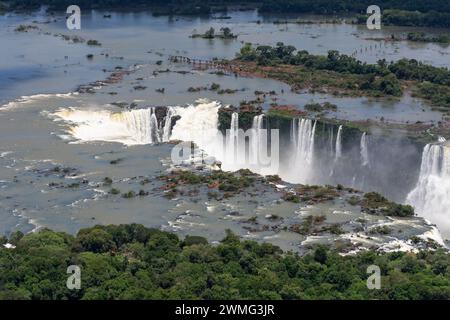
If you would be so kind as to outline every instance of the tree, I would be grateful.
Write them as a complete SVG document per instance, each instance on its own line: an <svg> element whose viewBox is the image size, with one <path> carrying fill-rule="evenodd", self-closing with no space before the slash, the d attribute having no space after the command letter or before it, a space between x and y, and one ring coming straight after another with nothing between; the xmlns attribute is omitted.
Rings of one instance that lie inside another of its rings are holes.
<svg viewBox="0 0 450 320"><path fill-rule="evenodd" d="M215 30L212 26L210 29L205 32L204 37L208 39L213 39L215 36Z"/></svg>

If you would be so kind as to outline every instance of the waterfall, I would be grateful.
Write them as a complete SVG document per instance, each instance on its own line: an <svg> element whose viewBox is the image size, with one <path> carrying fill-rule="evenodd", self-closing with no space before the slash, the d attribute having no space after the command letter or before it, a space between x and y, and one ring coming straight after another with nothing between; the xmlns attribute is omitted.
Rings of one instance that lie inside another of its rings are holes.
<svg viewBox="0 0 450 320"><path fill-rule="evenodd" d="M249 154L250 164L255 165L259 164L260 152L262 152L261 143L263 143L262 139L267 137L266 136L262 136L263 122L264 115L261 114L254 117L253 119L251 131L251 137Z"/></svg>
<svg viewBox="0 0 450 320"><path fill-rule="evenodd" d="M334 131L332 126L329 131L330 131L329 140L329 146L330 154L333 154L334 150L334 144L333 146L334 136Z"/></svg>
<svg viewBox="0 0 450 320"><path fill-rule="evenodd" d="M239 116L237 112L232 112L231 118L230 129L226 133L225 157L227 163L234 166L240 159L242 146L239 143Z"/></svg>
<svg viewBox="0 0 450 320"><path fill-rule="evenodd" d="M176 113L175 108L171 107L167 107L167 111L165 119L164 126L162 129L162 140L163 142L167 142L170 140L171 134L172 117L177 114Z"/></svg>
<svg viewBox="0 0 450 320"><path fill-rule="evenodd" d="M135 110L124 112L122 114L122 118L128 131L128 135L132 137L136 140L136 143L143 144L153 143L152 132L152 126L154 122L152 119L152 109L141 109L139 110Z"/></svg>
<svg viewBox="0 0 450 320"><path fill-rule="evenodd" d="M297 161L304 162L310 165L313 157L314 145L314 138L316 125L316 121L312 126L312 120L306 119L299 119L298 129L296 141L297 141L295 157Z"/></svg>
<svg viewBox="0 0 450 320"><path fill-rule="evenodd" d="M312 120L308 119L294 119L293 122L298 122L292 127L297 129L295 136L296 145L294 147L293 154L294 152L293 162L292 166L294 175L294 179L288 179L296 182L307 183L309 180L312 169L314 157L314 149L315 133L317 121L313 124Z"/></svg>
<svg viewBox="0 0 450 320"><path fill-rule="evenodd" d="M361 137L360 146L360 152L362 164L362 166L368 166L370 163L368 151L368 145L367 136L366 132L364 132Z"/></svg>
<svg viewBox="0 0 450 320"><path fill-rule="evenodd" d="M130 136L135 140L137 144L149 144L161 142L161 137L157 119L154 108L147 109L142 109L127 111L122 113L122 117L124 121Z"/></svg>
<svg viewBox="0 0 450 320"><path fill-rule="evenodd" d="M102 111L70 108L65 109L60 109L52 115L56 117L55 121L61 119L69 123L70 127L66 131L79 141L101 141L118 142L127 145L148 144L160 142L161 138L157 119L153 109L142 109L119 112L115 112L108 110L100 110Z"/></svg>
<svg viewBox="0 0 450 320"><path fill-rule="evenodd" d="M340 125L338 129L338 132L336 138L335 155L335 160L337 160L342 157L342 125Z"/></svg>
<svg viewBox="0 0 450 320"><path fill-rule="evenodd" d="M180 118L176 123L172 129L171 136L171 140L190 141L194 142L209 155L214 156L221 159L223 155L223 141L221 141L222 137L218 128L218 112L220 105L219 103L200 100L198 104L185 107L176 107L176 115L180 116Z"/></svg>
<svg viewBox="0 0 450 320"><path fill-rule="evenodd" d="M291 123L291 130L290 139L292 146L296 146L297 144L297 134L298 130L297 125L297 121L294 119Z"/></svg>
<svg viewBox="0 0 450 320"><path fill-rule="evenodd" d="M420 172L416 187L408 194L406 202L414 206L418 214L422 215L438 225L442 231L450 232L450 145L441 138L440 143L434 144L428 144L424 147Z"/></svg>

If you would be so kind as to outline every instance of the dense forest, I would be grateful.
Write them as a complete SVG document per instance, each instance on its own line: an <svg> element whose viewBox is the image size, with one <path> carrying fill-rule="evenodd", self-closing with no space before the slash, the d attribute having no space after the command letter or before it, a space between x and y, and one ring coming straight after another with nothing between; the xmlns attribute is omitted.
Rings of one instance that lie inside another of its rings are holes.
<svg viewBox="0 0 450 320"><path fill-rule="evenodd" d="M155 13L164 14L208 14L214 11L222 11L233 5L239 5L251 8L258 8L263 13L304 13L327 14L348 13L361 14L360 19L365 21L366 8L374 3L370 0L263 0L259 1L249 0L166 0L102 0L98 1L80 0L76 3L82 8L100 8L105 9L124 8L155 7ZM446 0L431 0L427 1L405 0L380 0L376 3L383 11L383 23L400 25L448 27L450 19L450 2ZM48 6L50 10L63 10L73 3L69 0L7 0L3 1L12 9L34 9L44 5Z"/></svg>
<svg viewBox="0 0 450 320"><path fill-rule="evenodd" d="M280 42L274 47L264 45L255 47L248 43L243 46L237 56L239 60L256 62L260 66L272 66L283 65L302 66L310 70L325 70L342 74L346 80L348 75L354 75L361 76L359 82L355 83L349 81L346 85L350 88L356 85L362 90L369 90L379 92L388 95L401 96L403 91L400 80L407 80L414 81L419 84L414 92L418 96L430 100L436 105L446 109L450 108L450 70L425 64L414 59L402 59L398 61L389 63L384 59L379 61L375 64L368 64L348 55L342 54L335 50L330 50L327 55L314 55L305 50L298 50L294 47Z"/></svg>
<svg viewBox="0 0 450 320"><path fill-rule="evenodd" d="M258 8L261 13L302 13L325 14L355 14L357 23L365 23L367 18L366 12L367 6L374 4L369 0L263 0L259 1L247 0L164 0L102 0L98 1L80 0L76 4L84 9L128 9L151 8L155 15L170 15L174 14L185 15L210 14L214 12L226 11L229 7L238 5L242 8L247 8L251 9ZM412 0L380 0L376 3L382 10L382 22L386 25L421 26L440 27L450 27L450 2L445 0L416 1ZM7 0L0 3L0 12L7 10L24 10L37 9L44 4L50 10L64 10L73 3L69 0ZM8 6L2 9L4 5Z"/></svg>
<svg viewBox="0 0 450 320"><path fill-rule="evenodd" d="M203 237L189 236L182 240L173 234L135 224L115 226L98 226L80 230L76 236L45 229L25 236L19 232L12 234L8 241L16 246L15 248L0 247L0 299L228 299L450 299L450 256L443 251L423 251L419 253L380 253L369 251L344 257L322 246L312 247L310 253L302 256L289 252L283 253L279 248L268 243L259 244L252 241L240 241L238 237L229 231L219 245L211 245ZM81 269L81 290L70 290L65 286L68 276L66 272L69 265L78 265ZM367 289L367 267L373 264L381 268L381 290L371 290Z"/></svg>
<svg viewBox="0 0 450 320"><path fill-rule="evenodd" d="M419 27L437 27L450 28L450 12L442 11L437 11L421 12L417 11L395 10L382 10L382 23L385 25L412 26ZM362 14L358 15L356 21L360 24L365 24L367 20L368 14Z"/></svg>
<svg viewBox="0 0 450 320"><path fill-rule="evenodd" d="M259 7L264 12L285 12L289 13L294 12L317 13L325 14L343 12L357 12L361 13L366 11L367 7L374 4L372 0L259 0L205 0L203 1L197 0L103 0L97 1L79 0L77 4L83 7L102 7L113 6L122 7L136 5L168 5L181 6L185 5L196 6L206 5L210 7L217 6L222 6L238 4L243 5L248 4ZM427 1L407 0L379 0L375 3L383 9L394 9L425 12L433 11L442 12L450 12L450 3L446 0L431 0ZM73 3L73 1L67 0L6 0L3 1L16 7L22 6L27 7L46 5L56 8L64 8Z"/></svg>

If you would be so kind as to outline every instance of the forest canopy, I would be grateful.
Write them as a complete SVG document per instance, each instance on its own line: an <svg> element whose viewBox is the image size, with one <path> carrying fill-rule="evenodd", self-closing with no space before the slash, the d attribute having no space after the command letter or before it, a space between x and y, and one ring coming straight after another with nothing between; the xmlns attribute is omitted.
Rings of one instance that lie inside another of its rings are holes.
<svg viewBox="0 0 450 320"><path fill-rule="evenodd" d="M13 248L0 247L0 299L450 299L450 256L444 251L423 251L416 254L397 252L393 253L361 252L355 255L343 256L322 246L312 247L310 253L303 256L281 250L272 244L241 240L230 231L218 245L211 245L203 237L189 236L183 240L174 234L144 227L139 224L99 226L80 230L76 236L44 229L36 233L24 235L19 232L12 235L9 240L2 238L1 243L8 241L17 247ZM78 265L81 269L81 290L70 290L65 286L68 276L66 272L68 265ZM381 268L381 290L371 290L367 289L367 267L374 264Z"/></svg>
<svg viewBox="0 0 450 320"><path fill-rule="evenodd" d="M117 7L147 6L184 7L205 7L209 8L218 7L225 7L231 5L246 5L260 8L261 12L268 12L287 13L298 12L324 14L329 14L346 12L359 13L365 13L368 6L375 4L370 0L262 0L258 1L252 0L169 0L165 1L161 0L102 0L98 1L80 0L76 4L84 8L105 8L105 9ZM433 11L450 13L450 1L442 0L416 1L417 0L378 0L376 4L383 9L393 9L413 11L419 11L423 13ZM6 0L5 3L15 8L36 8L42 5L46 5L53 9L64 9L73 3L73 1L67 0Z"/></svg>

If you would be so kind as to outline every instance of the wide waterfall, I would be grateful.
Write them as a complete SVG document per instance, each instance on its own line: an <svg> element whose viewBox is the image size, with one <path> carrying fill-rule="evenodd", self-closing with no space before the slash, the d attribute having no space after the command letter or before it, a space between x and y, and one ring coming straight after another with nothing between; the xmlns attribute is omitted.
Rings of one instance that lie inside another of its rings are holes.
<svg viewBox="0 0 450 320"><path fill-rule="evenodd" d="M119 142L128 145L150 144L168 141L168 136L170 133L170 126L164 126L162 129L157 119L154 108L150 108L124 111L120 112L114 112L107 110L103 110L99 111L69 108L70 109L61 109L52 115L57 116L56 120L63 119L71 124L69 132L74 138L80 141L102 141ZM165 123L171 123L171 118L174 114L173 109L165 119Z"/></svg>
<svg viewBox="0 0 450 320"><path fill-rule="evenodd" d="M306 183L310 181L312 170L314 163L314 149L315 133L317 121L313 122L311 119L294 119L291 129L292 127L294 137L291 138L293 149L292 151L293 155L289 168L286 168L286 172L284 175L288 176L288 181Z"/></svg>
<svg viewBox="0 0 450 320"><path fill-rule="evenodd" d="M134 138L137 144L150 144L154 143L161 142L161 136L159 130L158 122L153 107L148 109L143 109L128 111L121 114L122 116L130 136Z"/></svg>
<svg viewBox="0 0 450 320"><path fill-rule="evenodd" d="M370 162L368 150L368 141L366 132L364 132L361 137L360 146L360 151L362 166L369 166L370 164Z"/></svg>
<svg viewBox="0 0 450 320"><path fill-rule="evenodd" d="M450 232L450 146L448 142L442 142L434 144L427 144L423 150L422 161L419 178L416 187L411 191L407 197L407 203L413 205L418 213L422 216L427 218L432 222L438 224L441 230L445 232Z"/></svg>
<svg viewBox="0 0 450 320"><path fill-rule="evenodd" d="M342 125L340 125L338 129L338 132L336 137L335 154L335 160L337 160L342 157Z"/></svg>

